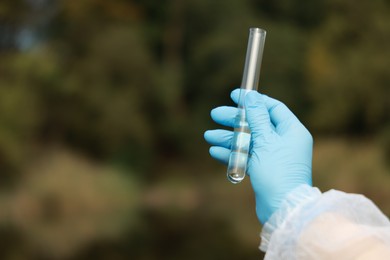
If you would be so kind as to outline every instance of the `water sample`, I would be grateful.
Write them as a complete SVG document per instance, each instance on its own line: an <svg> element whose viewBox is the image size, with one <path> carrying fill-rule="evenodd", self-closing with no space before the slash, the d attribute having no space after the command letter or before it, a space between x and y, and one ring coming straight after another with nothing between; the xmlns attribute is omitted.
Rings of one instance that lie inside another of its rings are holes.
<svg viewBox="0 0 390 260"><path fill-rule="evenodd" d="M244 179L246 172L251 138L250 131L246 118L244 101L246 93L253 90L257 90L259 81L260 71L266 34L265 30L258 28L250 28L248 44L245 63L238 104L238 113L235 120L234 131L234 135L232 143L227 172L227 177L229 181L235 184L240 182Z"/></svg>

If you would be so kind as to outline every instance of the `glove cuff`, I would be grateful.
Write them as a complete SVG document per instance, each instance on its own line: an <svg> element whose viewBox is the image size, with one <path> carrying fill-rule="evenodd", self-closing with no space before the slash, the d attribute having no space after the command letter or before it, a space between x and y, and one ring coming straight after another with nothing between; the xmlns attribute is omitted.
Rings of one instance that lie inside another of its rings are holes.
<svg viewBox="0 0 390 260"><path fill-rule="evenodd" d="M289 223L288 219L294 218L296 212L301 212L303 208L309 207L322 195L319 189L305 184L299 186L292 191L288 194L278 210L272 214L268 221L264 225L261 234L261 241L260 250L265 253L272 238L272 235L275 230L280 228ZM321 212L310 212L310 216L304 216L304 220L303 220L297 225L289 228L298 230L297 232L302 229L307 221L309 221Z"/></svg>

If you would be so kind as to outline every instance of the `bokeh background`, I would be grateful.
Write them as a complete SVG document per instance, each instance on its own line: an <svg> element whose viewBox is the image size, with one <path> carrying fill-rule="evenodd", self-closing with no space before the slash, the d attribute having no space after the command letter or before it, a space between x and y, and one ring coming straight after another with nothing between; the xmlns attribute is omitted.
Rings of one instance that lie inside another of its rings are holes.
<svg viewBox="0 0 390 260"><path fill-rule="evenodd" d="M263 27L268 33L265 48L259 91L284 101L311 131L315 140L313 182L323 191L333 188L368 195L389 217L390 213L390 2L383 0L361 1L343 0L281 1L251 0L110 0L0 0L0 259L261 259L263 255L258 250L261 227L256 218L253 195L248 178L241 185L232 185L225 178L225 167L212 160L208 154L208 146L203 139L203 131L219 127L208 116L213 107L233 104L229 97L230 91L240 85L249 27Z"/></svg>

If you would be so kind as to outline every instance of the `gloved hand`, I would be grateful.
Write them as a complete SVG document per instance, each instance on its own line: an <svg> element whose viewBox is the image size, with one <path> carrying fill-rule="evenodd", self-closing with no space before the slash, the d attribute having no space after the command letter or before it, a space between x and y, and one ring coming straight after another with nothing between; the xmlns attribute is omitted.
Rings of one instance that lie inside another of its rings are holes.
<svg viewBox="0 0 390 260"><path fill-rule="evenodd" d="M251 90L245 97L245 110L251 134L251 148L247 170L255 195L257 216L263 225L274 212L278 209L289 192L303 184L312 185L312 175L311 171L313 138L309 132L289 109L281 102ZM219 129L206 131L204 135L207 142L211 144L210 153L212 157L226 164L228 163L233 132ZM224 106L215 108L211 112L211 117L215 122L228 127L233 127L235 117L237 113L237 108ZM230 96L237 104L240 89L235 89Z"/></svg>

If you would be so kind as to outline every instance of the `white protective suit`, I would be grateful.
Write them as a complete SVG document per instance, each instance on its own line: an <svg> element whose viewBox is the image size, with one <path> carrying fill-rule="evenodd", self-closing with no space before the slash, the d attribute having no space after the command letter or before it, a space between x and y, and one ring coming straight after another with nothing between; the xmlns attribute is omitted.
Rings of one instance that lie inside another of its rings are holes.
<svg viewBox="0 0 390 260"><path fill-rule="evenodd" d="M390 259L390 223L388 218L368 199L362 195L350 194L334 190L322 193L318 189L303 184L289 194L279 210L273 214L263 227L261 235L262 240L260 249L266 253L265 260L277 259L279 260L288 259L365 259Z"/></svg>

